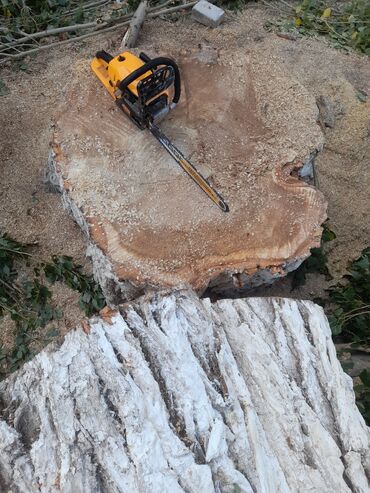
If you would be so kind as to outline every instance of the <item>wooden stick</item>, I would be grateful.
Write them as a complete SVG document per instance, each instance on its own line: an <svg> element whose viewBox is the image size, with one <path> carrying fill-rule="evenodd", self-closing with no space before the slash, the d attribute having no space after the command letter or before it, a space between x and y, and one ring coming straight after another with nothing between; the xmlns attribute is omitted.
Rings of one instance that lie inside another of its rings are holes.
<svg viewBox="0 0 370 493"><path fill-rule="evenodd" d="M117 28L122 26L129 25L129 20L125 21L103 29L98 29L86 34L66 40L45 45L20 53L16 54L6 54L0 61L0 65L8 60L12 60L21 58L30 54L49 49L53 47L57 47L78 41L107 32L113 31ZM153 18L158 17L162 15L171 14L178 11L188 9L194 6L198 2L195 1L158 11L148 13L147 17Z"/></svg>
<svg viewBox="0 0 370 493"><path fill-rule="evenodd" d="M91 28L95 27L99 25L96 21L87 23L79 24L57 28L49 29L31 34L27 34L24 36L6 44L9 46L13 46L19 44L23 42L48 36L78 30ZM100 23L103 24L105 23Z"/></svg>
<svg viewBox="0 0 370 493"><path fill-rule="evenodd" d="M120 26L127 25L129 24L129 21L125 21L120 24L116 24L115 26L109 27L105 29L97 30L87 34L72 38L63 41L52 43L45 45L17 54L6 54L5 58L0 59L0 64L3 64L6 60L11 59L13 60L21 58L30 54L49 49L53 47L56 47L85 39L103 33L111 31L115 29Z"/></svg>
<svg viewBox="0 0 370 493"><path fill-rule="evenodd" d="M131 48L135 46L139 35L140 30L143 24L147 10L148 4L147 0L142 0L139 5L132 18L130 22L129 28L127 30L122 41L121 46L122 51L127 48Z"/></svg>
<svg viewBox="0 0 370 493"><path fill-rule="evenodd" d="M22 44L26 41L33 40L58 34L80 30L92 28L99 30L116 25L122 25L121 22L133 18L129 13L111 21L97 23L96 21L87 23L73 25L71 26L66 26L59 28L49 29L31 34L25 33L23 37L14 40L5 44L10 47L20 44ZM170 4L176 0L169 0L160 5L159 5L148 10L148 16L153 17L150 13L159 13L162 8ZM187 4L176 7L186 8ZM4 47L4 43L0 43L0 47ZM162 12L165 13L172 13L170 12ZM5 31L7 29L0 29ZM135 13L139 10L140 6ZM176 10L179 10L175 7Z"/></svg>

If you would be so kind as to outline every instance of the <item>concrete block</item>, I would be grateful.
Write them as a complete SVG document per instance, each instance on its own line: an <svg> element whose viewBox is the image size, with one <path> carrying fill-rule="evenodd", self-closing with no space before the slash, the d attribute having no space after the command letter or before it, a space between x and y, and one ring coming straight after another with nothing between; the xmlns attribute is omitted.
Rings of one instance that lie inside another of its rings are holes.
<svg viewBox="0 0 370 493"><path fill-rule="evenodd" d="M224 10L220 8L205 0L200 0L192 9L192 17L197 21L207 26L212 27L217 27L222 21L225 15Z"/></svg>

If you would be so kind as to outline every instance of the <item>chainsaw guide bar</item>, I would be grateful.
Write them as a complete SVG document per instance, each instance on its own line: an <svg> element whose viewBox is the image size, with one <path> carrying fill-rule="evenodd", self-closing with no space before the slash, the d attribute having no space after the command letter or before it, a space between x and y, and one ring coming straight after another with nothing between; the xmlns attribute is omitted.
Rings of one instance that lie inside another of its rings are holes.
<svg viewBox="0 0 370 493"><path fill-rule="evenodd" d="M163 133L156 124L164 118L176 105L179 100L181 92L180 73L177 65L171 58L161 57L151 59L142 52L137 58L134 54L126 51L115 57L104 51L99 51L91 63L92 70L115 100L117 104L131 119L140 129L148 129L161 145L219 208L224 212L229 212L229 207L221 196L197 170L193 164L179 151Z"/></svg>

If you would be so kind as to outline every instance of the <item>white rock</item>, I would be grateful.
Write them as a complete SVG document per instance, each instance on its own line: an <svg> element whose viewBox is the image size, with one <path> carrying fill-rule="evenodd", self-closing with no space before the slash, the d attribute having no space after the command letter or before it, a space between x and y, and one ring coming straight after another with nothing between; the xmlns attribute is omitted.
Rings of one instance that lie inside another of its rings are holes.
<svg viewBox="0 0 370 493"><path fill-rule="evenodd" d="M223 21L225 14L224 10L220 8L205 0L201 0L196 3L192 9L192 17L197 21L207 26L212 27L216 27Z"/></svg>

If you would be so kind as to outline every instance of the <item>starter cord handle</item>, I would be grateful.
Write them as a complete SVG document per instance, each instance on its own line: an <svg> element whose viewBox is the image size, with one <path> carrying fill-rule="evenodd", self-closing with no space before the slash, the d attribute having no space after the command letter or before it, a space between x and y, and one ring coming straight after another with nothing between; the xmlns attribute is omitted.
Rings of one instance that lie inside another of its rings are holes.
<svg viewBox="0 0 370 493"><path fill-rule="evenodd" d="M177 65L172 59L165 57L159 57L150 60L140 67L134 71L119 83L118 87L122 93L128 86L128 85L135 81L139 77L143 75L148 71L156 68L161 65L170 66L174 69L175 78L174 83L174 92L173 103L177 104L180 98L181 90L180 74L179 69Z"/></svg>

